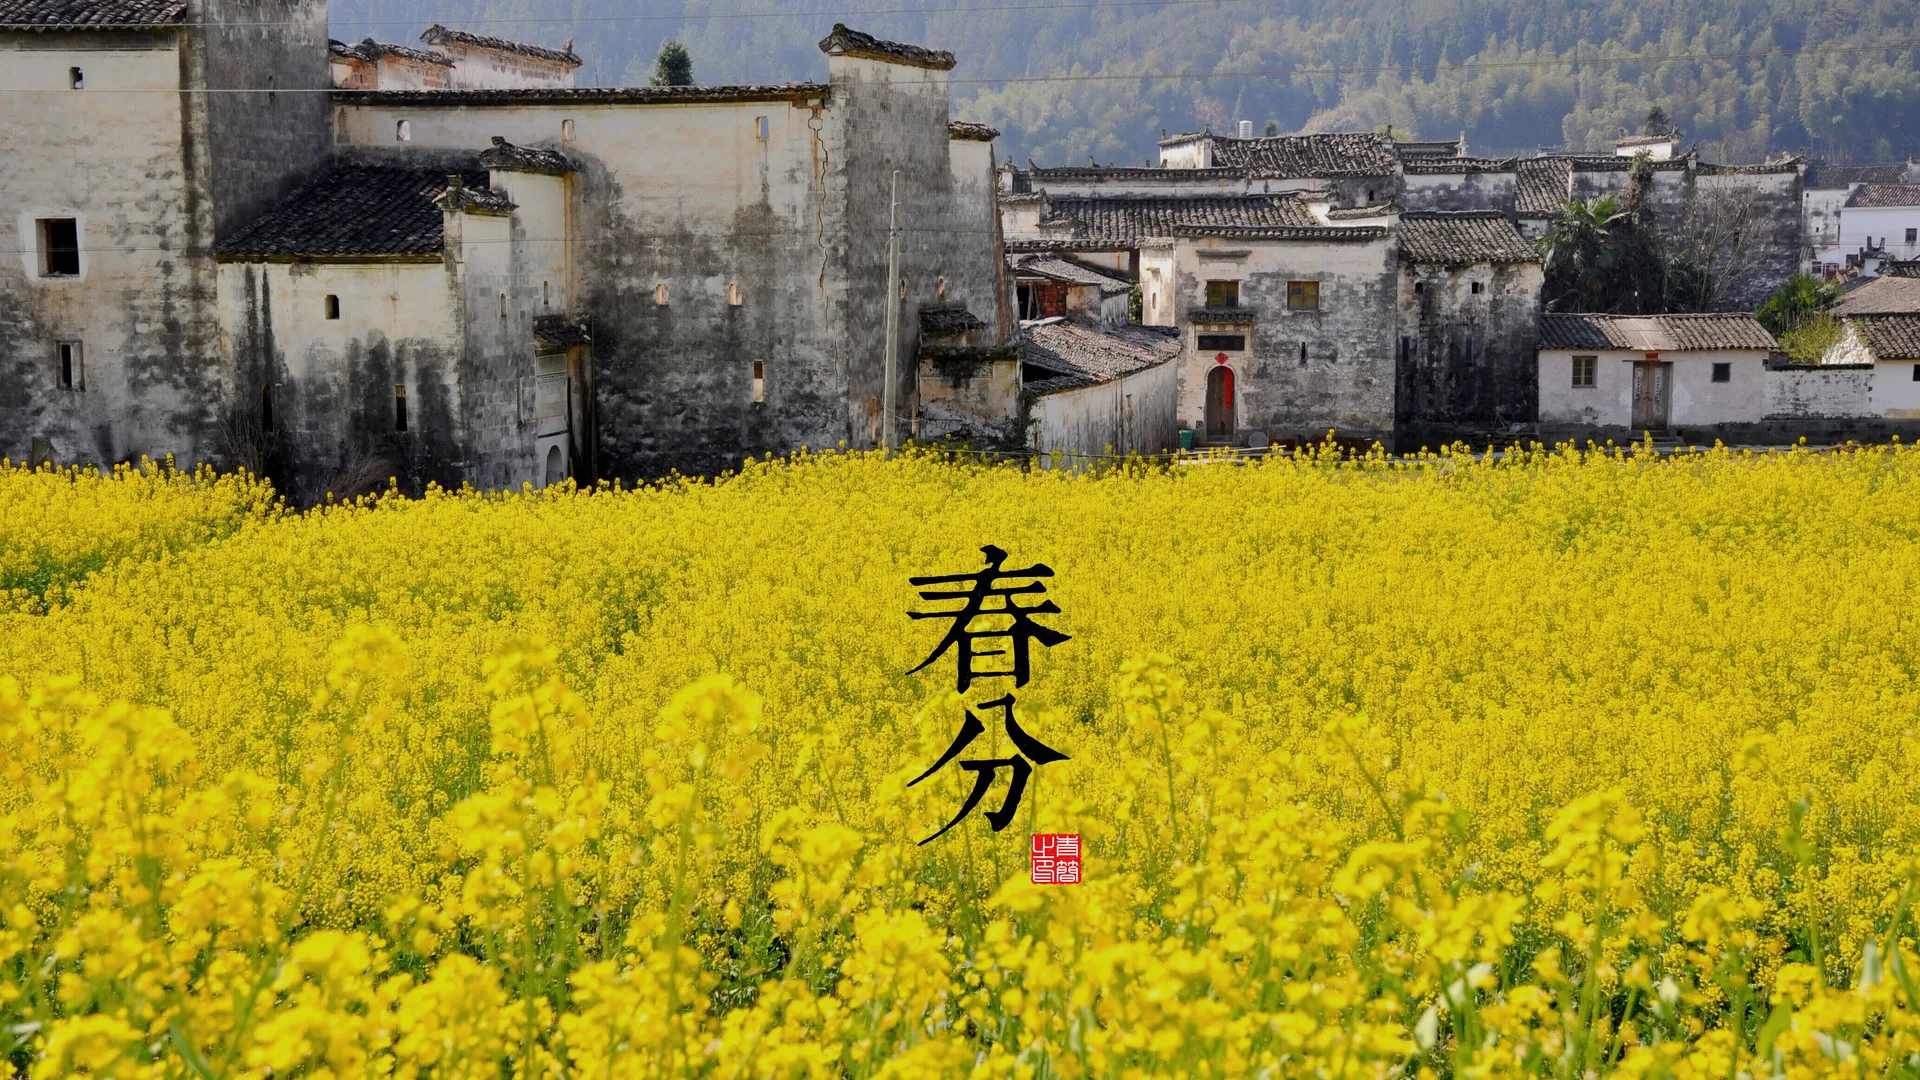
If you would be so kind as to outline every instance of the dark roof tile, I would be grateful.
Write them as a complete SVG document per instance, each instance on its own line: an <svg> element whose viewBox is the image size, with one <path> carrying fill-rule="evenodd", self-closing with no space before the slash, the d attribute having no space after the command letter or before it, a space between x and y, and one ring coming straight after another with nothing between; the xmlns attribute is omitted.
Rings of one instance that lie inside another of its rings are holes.
<svg viewBox="0 0 1920 1080"><path fill-rule="evenodd" d="M1514 158L1452 157L1426 157L1409 159L1403 162L1403 171L1410 175L1440 175L1469 173L1514 172L1518 166Z"/></svg>
<svg viewBox="0 0 1920 1080"><path fill-rule="evenodd" d="M1212 136L1212 161L1215 166L1250 169L1261 175L1321 178L1351 176L1392 176L1399 168L1399 157L1390 138L1380 133L1327 133L1243 139Z"/></svg>
<svg viewBox="0 0 1920 1080"><path fill-rule="evenodd" d="M421 40L437 45L457 44L496 51L510 52L576 67L584 62L572 49L570 40L562 50L524 43L502 38L453 30L436 23L422 33Z"/></svg>
<svg viewBox="0 0 1920 1080"><path fill-rule="evenodd" d="M539 173L551 175L563 175L574 170L572 164L566 155L556 150L517 146L507 142L503 136L493 136L491 146L479 154L480 164L491 170Z"/></svg>
<svg viewBox="0 0 1920 1080"><path fill-rule="evenodd" d="M183 21L187 6L184 0L0 0L0 29L16 30L133 28L175 24Z"/></svg>
<svg viewBox="0 0 1920 1080"><path fill-rule="evenodd" d="M1494 211L1408 213L1400 217L1400 253L1403 261L1450 266L1490 263L1504 264L1538 262L1541 257L1504 215Z"/></svg>
<svg viewBox="0 0 1920 1080"><path fill-rule="evenodd" d="M951 52L880 39L836 23L828 35L819 42L820 51L833 55L846 55L904 64L937 70L951 70L957 61Z"/></svg>
<svg viewBox="0 0 1920 1080"><path fill-rule="evenodd" d="M1026 390L1042 394L1094 385L1123 377L1174 359L1182 350L1175 328L1131 326L1101 330L1071 321L1051 321L1025 326L1021 357L1026 366L1048 373L1046 378L1026 382Z"/></svg>
<svg viewBox="0 0 1920 1080"><path fill-rule="evenodd" d="M1777 350L1778 344L1753 315L1743 313L1628 316L1577 313L1543 315L1541 322L1541 348L1658 351Z"/></svg>
<svg viewBox="0 0 1920 1080"><path fill-rule="evenodd" d="M801 101L827 98L831 86L817 83L788 84L615 87L547 87L464 89L381 90L346 89L333 91L333 101L343 104L389 106L404 105L449 106L571 104L614 105L666 105L696 103Z"/></svg>
<svg viewBox="0 0 1920 1080"><path fill-rule="evenodd" d="M1899 184L1906 180L1907 166L1904 162L1881 164L1851 165L1816 164L1807 166L1804 186L1809 189L1844 189L1855 183L1874 184Z"/></svg>
<svg viewBox="0 0 1920 1080"><path fill-rule="evenodd" d="M1884 275L1867 281L1849 292L1828 310L1836 316L1891 314L1920 314L1920 277L1892 276Z"/></svg>
<svg viewBox="0 0 1920 1080"><path fill-rule="evenodd" d="M952 121L949 126L949 139L990 142L999 137L1000 131L988 125L962 121Z"/></svg>
<svg viewBox="0 0 1920 1080"><path fill-rule="evenodd" d="M1571 162L1564 158L1533 158L1519 160L1516 165L1517 176L1515 206L1517 215L1524 217L1552 216L1570 199L1572 170Z"/></svg>
<svg viewBox="0 0 1920 1080"><path fill-rule="evenodd" d="M561 315L542 315L534 317L533 328L537 346L553 351L560 351L572 347L589 345L593 342L590 333L584 322Z"/></svg>
<svg viewBox="0 0 1920 1080"><path fill-rule="evenodd" d="M1073 239L1107 241L1124 245L1146 237L1173 235L1177 227L1274 226L1313 227L1319 224L1297 197L1285 195L1194 196L1179 197L1083 196L1050 196L1044 226L1070 226Z"/></svg>
<svg viewBox="0 0 1920 1080"><path fill-rule="evenodd" d="M220 256L236 260L288 258L439 257L443 249L443 212L434 200L448 189L448 174L445 170L338 164L220 243L215 247ZM488 194L486 172L463 174L465 188Z"/></svg>
<svg viewBox="0 0 1920 1080"><path fill-rule="evenodd" d="M921 333L926 335L943 336L959 335L988 329L987 324L962 306L950 306L924 309L920 312L919 319Z"/></svg>
<svg viewBox="0 0 1920 1080"><path fill-rule="evenodd" d="M453 60L441 54L378 41L369 37L353 45L347 45L336 40L329 40L329 50L331 54L373 62L385 56L389 56L446 67L454 66Z"/></svg>
<svg viewBox="0 0 1920 1080"><path fill-rule="evenodd" d="M1920 206L1920 184L1865 184L1850 195L1845 204L1848 208L1883 208Z"/></svg>
<svg viewBox="0 0 1920 1080"><path fill-rule="evenodd" d="M1920 360L1920 315L1880 315L1855 318L1850 321L1864 337L1876 360L1883 361Z"/></svg>

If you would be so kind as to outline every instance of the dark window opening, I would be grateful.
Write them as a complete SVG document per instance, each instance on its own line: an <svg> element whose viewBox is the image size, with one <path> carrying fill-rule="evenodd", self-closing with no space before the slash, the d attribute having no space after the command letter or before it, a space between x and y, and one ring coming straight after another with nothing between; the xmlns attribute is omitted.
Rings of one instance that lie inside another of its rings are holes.
<svg viewBox="0 0 1920 1080"><path fill-rule="evenodd" d="M1572 378L1571 387L1576 388L1594 388L1597 366L1597 356L1573 356L1572 361Z"/></svg>
<svg viewBox="0 0 1920 1080"><path fill-rule="evenodd" d="M79 342L58 342L56 348L59 369L58 376L60 389L79 391L84 388L81 346Z"/></svg>
<svg viewBox="0 0 1920 1080"><path fill-rule="evenodd" d="M1416 281L1414 285L1414 290L1415 294L1424 294L1424 282Z"/></svg>
<svg viewBox="0 0 1920 1080"><path fill-rule="evenodd" d="M1399 359L1402 364L1410 364L1412 360L1412 337L1402 335L1399 339Z"/></svg>
<svg viewBox="0 0 1920 1080"><path fill-rule="evenodd" d="M1905 230L1905 242L1910 245L1920 242L1920 228L1909 228Z"/></svg>
<svg viewBox="0 0 1920 1080"><path fill-rule="evenodd" d="M764 403L764 374L763 361L755 360L752 364L752 401L756 403Z"/></svg>
<svg viewBox="0 0 1920 1080"><path fill-rule="evenodd" d="M1021 319L1028 320L1066 316L1067 310L1067 284L1060 282L1033 282L1016 285Z"/></svg>
<svg viewBox="0 0 1920 1080"><path fill-rule="evenodd" d="M1715 383L1730 383L1731 362L1717 362L1712 365L1711 376L1711 381Z"/></svg>
<svg viewBox="0 0 1920 1080"><path fill-rule="evenodd" d="M1290 281L1288 285L1288 309L1293 310L1317 310L1320 306L1319 281Z"/></svg>
<svg viewBox="0 0 1920 1080"><path fill-rule="evenodd" d="M82 68L76 66L69 69L69 74L70 88L76 90L84 89L84 73Z"/></svg>
<svg viewBox="0 0 1920 1080"><path fill-rule="evenodd" d="M39 224L42 249L42 275L49 277L72 277L80 275L80 268L77 220L70 219L43 219Z"/></svg>
<svg viewBox="0 0 1920 1080"><path fill-rule="evenodd" d="M394 384L395 406L395 431L405 433L408 429L408 417L406 391L404 384Z"/></svg>
<svg viewBox="0 0 1920 1080"><path fill-rule="evenodd" d="M1246 351L1246 336L1242 334L1200 334L1197 338L1197 347L1202 352L1229 352Z"/></svg>
<svg viewBox="0 0 1920 1080"><path fill-rule="evenodd" d="M262 384L260 391L260 410L261 430L266 433L272 433L275 429L275 416L273 388L271 384Z"/></svg>
<svg viewBox="0 0 1920 1080"><path fill-rule="evenodd" d="M1472 364L1474 360L1475 348L1475 342L1474 337L1471 333L1464 335L1463 357L1465 364Z"/></svg>
<svg viewBox="0 0 1920 1080"><path fill-rule="evenodd" d="M1210 280L1206 284L1206 308L1237 308L1239 304L1239 281Z"/></svg>
<svg viewBox="0 0 1920 1080"><path fill-rule="evenodd" d="M330 320L337 320L340 316L340 304L338 296L330 294L325 297L324 305L325 319Z"/></svg>
<svg viewBox="0 0 1920 1080"><path fill-rule="evenodd" d="M1299 349L1299 362L1300 366L1306 366L1308 361L1307 346L1305 342L1301 342Z"/></svg>
<svg viewBox="0 0 1920 1080"><path fill-rule="evenodd" d="M1478 281L1471 282L1470 290L1471 294L1477 295L1482 293L1483 289L1483 284Z"/></svg>
<svg viewBox="0 0 1920 1080"><path fill-rule="evenodd" d="M1915 364L1913 370L1912 381L1920 382L1920 364Z"/></svg>

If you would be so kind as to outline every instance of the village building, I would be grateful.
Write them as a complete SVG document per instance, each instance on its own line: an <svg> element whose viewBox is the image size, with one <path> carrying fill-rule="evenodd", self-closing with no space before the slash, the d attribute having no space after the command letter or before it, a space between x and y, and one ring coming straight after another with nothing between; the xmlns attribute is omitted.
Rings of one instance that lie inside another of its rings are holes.
<svg viewBox="0 0 1920 1080"><path fill-rule="evenodd" d="M1813 261L1828 278L1852 271L1863 277L1881 274L1883 263L1920 260L1920 182L1912 183L1861 183L1851 185L1837 212L1837 242L1814 250Z"/></svg>
<svg viewBox="0 0 1920 1080"><path fill-rule="evenodd" d="M1008 255L1008 265L1015 284L1017 309L1022 322L1069 316L1110 328L1128 325L1135 284L1121 270L1084 261L1071 252L1040 251Z"/></svg>
<svg viewBox="0 0 1920 1080"><path fill-rule="evenodd" d="M1920 183L1920 163L1908 162L1854 165L1811 162L1805 168L1803 185L1803 246L1808 263L1807 272L1821 277L1836 278L1847 268L1841 243L1841 211L1855 190L1867 184L1882 185ZM1840 256L1830 261L1822 259L1829 251Z"/></svg>
<svg viewBox="0 0 1920 1080"><path fill-rule="evenodd" d="M1018 387L1013 291L999 241L991 128L950 121L947 80L952 54L876 39L839 25L823 42L829 78L806 84L621 88L572 87L575 55L433 27L422 50L328 44L324 2L288 10L217 0L202 17L149 0L25 0L38 30L0 32L7 83L46 94L47 109L0 133L0 198L13 208L26 256L0 275L0 364L6 365L0 441L17 458L111 462L147 454L263 467L302 502L392 474L412 491L429 482L512 486L564 477L635 479L736 467L742 456L832 445L870 446L917 430L923 312L959 312L976 325L960 342L928 336L928 349ZM889 204L897 172L902 223L899 293L888 298ZM1019 394L972 394L997 403L990 420L1018 439ZM882 384L893 352L894 394Z"/></svg>
<svg viewBox="0 0 1920 1080"><path fill-rule="evenodd" d="M1175 362L1182 351L1177 331L1170 327L1124 326L1095 327L1069 318L1048 318L1023 325L1022 360L1024 389L1030 400L1031 445L1043 466L1081 467L1113 456L1163 454L1179 447L1175 407L1178 369Z"/></svg>
<svg viewBox="0 0 1920 1080"><path fill-rule="evenodd" d="M1407 213L1398 217L1400 280L1398 295L1397 425L1431 432L1459 425L1498 428L1535 420L1539 321L1544 277L1539 254L1505 214L1491 210Z"/></svg>
<svg viewBox="0 0 1920 1080"><path fill-rule="evenodd" d="M1846 318L1840 339L1822 356L1821 368L1829 369L1865 366L1869 372L1864 414L1890 420L1920 420L1920 312L1858 315Z"/></svg>
<svg viewBox="0 0 1920 1080"><path fill-rule="evenodd" d="M1751 314L1709 314L1636 317L1589 314L1548 314L1541 318L1538 401L1541 428L1571 429L1586 435L1623 435L1630 439L1645 431L1666 432L1669 428L1757 422L1770 415L1768 365L1779 344Z"/></svg>

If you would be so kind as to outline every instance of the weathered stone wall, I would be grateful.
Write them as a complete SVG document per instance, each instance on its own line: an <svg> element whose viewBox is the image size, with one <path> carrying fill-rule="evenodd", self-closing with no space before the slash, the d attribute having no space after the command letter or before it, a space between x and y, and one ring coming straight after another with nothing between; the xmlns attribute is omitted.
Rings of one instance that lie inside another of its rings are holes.
<svg viewBox="0 0 1920 1080"><path fill-rule="evenodd" d="M1872 367L1864 365L1845 366L1825 365L1786 367L1768 370L1763 404L1765 419L1855 418L1872 416L1871 394L1874 372Z"/></svg>
<svg viewBox="0 0 1920 1080"><path fill-rule="evenodd" d="M1092 464L1092 459L1075 455L1160 454L1177 448L1178 430L1175 401L1179 362L1171 360L1115 380L1083 388L1038 395L1033 406L1033 444L1043 465L1050 467L1079 468Z"/></svg>
<svg viewBox="0 0 1920 1080"><path fill-rule="evenodd" d="M1174 297L1176 321L1188 336L1178 384L1179 418L1183 426L1204 426L1207 372L1217 353L1198 349L1197 334L1188 314L1204 307L1207 280L1238 280L1240 305L1255 312L1248 352L1228 357L1236 382L1235 424L1238 434L1260 431L1269 439L1323 437L1329 427L1353 438L1386 438L1393 430L1396 383L1394 334L1398 287L1397 245L1390 236L1378 239L1201 241L1213 248L1182 244L1175 249ZM1320 308L1310 311L1288 310L1287 285L1295 280L1319 282Z"/></svg>
<svg viewBox="0 0 1920 1080"><path fill-rule="evenodd" d="M1702 174L1695 177L1693 197L1710 201L1717 195L1751 201L1748 209L1755 226L1753 240L1730 286L1715 309L1725 311L1752 311L1807 262L1803 241L1801 176L1796 168L1777 172Z"/></svg>
<svg viewBox="0 0 1920 1080"><path fill-rule="evenodd" d="M189 0L187 20L205 25L188 38L200 74L196 84L217 92L205 94L207 162L216 233L221 237L259 216L312 174L332 151L332 106L326 91L332 84L328 66L328 0Z"/></svg>
<svg viewBox="0 0 1920 1080"><path fill-rule="evenodd" d="M12 255L0 259L0 454L22 460L40 439L56 461L101 463L174 453L184 464L218 456L221 447L216 417L226 384L217 357L211 214L205 178L190 150L200 96L181 93L189 63L182 30L158 32L0 33L0 90L12 105L0 130L0 187ZM80 233L80 274L62 279L43 276L37 220L73 217ZM81 342L84 379L75 391L59 388L56 360L57 341ZM82 69L84 89L70 89L71 68Z"/></svg>
<svg viewBox="0 0 1920 1080"><path fill-rule="evenodd" d="M1500 171L1441 173L1409 173L1404 176L1397 201L1403 210L1426 211L1494 210L1510 215L1514 214L1517 177L1515 170Z"/></svg>
<svg viewBox="0 0 1920 1080"><path fill-rule="evenodd" d="M387 262L347 263L227 262L219 266L224 349L238 375L232 431L242 458L250 452L281 489L298 503L310 504L328 494L353 495L392 476L414 494L430 482L456 486L464 473L464 430L460 375L463 345L458 278L442 262ZM394 385L406 387L407 431L398 431ZM327 319L325 298L339 298L338 319ZM272 420L269 431L261 387L270 387Z"/></svg>
<svg viewBox="0 0 1920 1080"><path fill-rule="evenodd" d="M1543 275L1539 264L1483 264L1461 267L1427 266L1402 263L1398 293L1398 369L1397 415L1400 423L1527 423L1535 419L1538 402L1538 332Z"/></svg>

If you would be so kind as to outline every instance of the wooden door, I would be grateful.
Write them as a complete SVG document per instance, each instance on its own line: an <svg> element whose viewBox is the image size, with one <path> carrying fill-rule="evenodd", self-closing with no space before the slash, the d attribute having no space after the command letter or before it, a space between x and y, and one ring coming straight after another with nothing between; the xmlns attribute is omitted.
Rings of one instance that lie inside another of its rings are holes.
<svg viewBox="0 0 1920 1080"><path fill-rule="evenodd" d="M1657 361L1636 361L1633 373L1632 426L1636 431L1654 431L1665 430L1668 424L1671 374L1671 364Z"/></svg>
<svg viewBox="0 0 1920 1080"><path fill-rule="evenodd" d="M1209 369L1205 403L1204 441L1211 443L1230 443L1235 432L1234 415L1234 373L1230 367L1220 364Z"/></svg>

